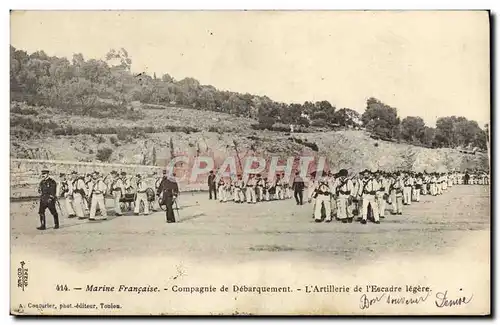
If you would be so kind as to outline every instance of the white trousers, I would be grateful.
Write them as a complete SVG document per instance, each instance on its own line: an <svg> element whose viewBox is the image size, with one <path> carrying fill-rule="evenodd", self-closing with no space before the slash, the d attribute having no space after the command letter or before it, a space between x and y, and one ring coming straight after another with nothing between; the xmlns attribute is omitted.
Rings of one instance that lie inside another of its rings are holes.
<svg viewBox="0 0 500 325"><path fill-rule="evenodd" d="M260 202L263 201L264 197L263 190L264 192L264 188L259 186L259 187L256 188L256 196L257 198Z"/></svg>
<svg viewBox="0 0 500 325"><path fill-rule="evenodd" d="M364 197L363 195L362 212L362 218L363 220L367 220L368 210L368 206L370 205L372 209L373 215L375 221L379 221L379 209L374 195L365 195Z"/></svg>
<svg viewBox="0 0 500 325"><path fill-rule="evenodd" d="M411 204L411 196L412 188L408 186L405 186L403 189L403 199L405 204Z"/></svg>
<svg viewBox="0 0 500 325"><path fill-rule="evenodd" d="M241 189L239 188L235 188L234 193L234 201L237 202L244 202L245 200L244 195Z"/></svg>
<svg viewBox="0 0 500 325"><path fill-rule="evenodd" d="M384 192L377 192L376 197L376 201L378 206L379 216L385 216L386 200L385 202L384 196Z"/></svg>
<svg viewBox="0 0 500 325"><path fill-rule="evenodd" d="M139 215L140 211L140 205L141 201L143 202L144 206L144 212L143 210L144 215L148 215L149 213L149 203L148 201L146 192L137 192L134 209L134 213Z"/></svg>
<svg viewBox="0 0 500 325"><path fill-rule="evenodd" d="M277 199L282 200L284 197L283 188L280 186L276 186L275 191L276 189L275 194L275 199Z"/></svg>
<svg viewBox="0 0 500 325"><path fill-rule="evenodd" d="M227 191L223 186L219 186L221 187L218 187L218 191L219 201L222 202L226 202L227 200L226 193L227 195Z"/></svg>
<svg viewBox="0 0 500 325"><path fill-rule="evenodd" d="M74 193L73 196L73 203L74 211L77 217L82 218L84 218L85 217L84 212L84 203L85 205L82 195L79 193Z"/></svg>
<svg viewBox="0 0 500 325"><path fill-rule="evenodd" d="M348 210L348 196L341 195L338 197L337 204L337 218L341 220L349 218L350 214Z"/></svg>
<svg viewBox="0 0 500 325"><path fill-rule="evenodd" d="M431 183L430 186L430 194L433 196L437 195L437 184L435 183Z"/></svg>
<svg viewBox="0 0 500 325"><path fill-rule="evenodd" d="M420 200L420 189L416 189L415 187L412 191L412 197L413 201L419 202Z"/></svg>
<svg viewBox="0 0 500 325"><path fill-rule="evenodd" d="M246 190L246 199L247 203L256 203L255 187L247 187Z"/></svg>
<svg viewBox="0 0 500 325"><path fill-rule="evenodd" d="M113 192L114 204L114 208L115 214L119 215L122 214L121 208L120 204L121 192L120 190L114 190Z"/></svg>
<svg viewBox="0 0 500 325"><path fill-rule="evenodd" d="M107 217L107 211L106 209L104 195L102 194L93 194L92 196L90 212L90 216L89 219L95 219L96 217L96 212L98 206L101 212L101 219L106 219Z"/></svg>
<svg viewBox="0 0 500 325"><path fill-rule="evenodd" d="M75 212L73 206L73 199L69 198L71 197L66 197L65 200L65 208L68 215L75 215Z"/></svg>

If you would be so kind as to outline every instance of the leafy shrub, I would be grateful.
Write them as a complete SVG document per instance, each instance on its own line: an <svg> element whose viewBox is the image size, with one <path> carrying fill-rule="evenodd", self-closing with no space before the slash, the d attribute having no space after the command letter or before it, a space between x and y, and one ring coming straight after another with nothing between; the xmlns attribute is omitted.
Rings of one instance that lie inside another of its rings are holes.
<svg viewBox="0 0 500 325"><path fill-rule="evenodd" d="M200 132L200 130L196 128L188 126L179 126L171 125L167 125L162 128L163 133L164 132L182 132L188 134L198 132Z"/></svg>
<svg viewBox="0 0 500 325"><path fill-rule="evenodd" d="M113 145L118 146L119 145L119 141L115 136L113 136L111 137L110 138L111 145L112 143Z"/></svg>
<svg viewBox="0 0 500 325"><path fill-rule="evenodd" d="M252 123L251 128L255 130L267 130L277 132L282 132L289 133L290 131L290 127L289 125L281 124L276 124L274 125L270 128L266 127L261 124L257 123L258 124L253 124ZM310 132L308 128L303 127L295 125L294 128L294 133L306 133Z"/></svg>
<svg viewBox="0 0 500 325"><path fill-rule="evenodd" d="M310 123L308 119L304 117L301 116L298 120L297 123L298 125L307 127L308 125L309 127Z"/></svg>
<svg viewBox="0 0 500 325"><path fill-rule="evenodd" d="M106 141L106 139L102 136L98 136L98 142L99 144L107 142Z"/></svg>
<svg viewBox="0 0 500 325"><path fill-rule="evenodd" d="M316 143L308 142L307 140L303 140L299 138L295 138L291 137L288 139L291 140L299 144L301 144L307 147L308 147L314 151L317 152L319 151L319 149Z"/></svg>
<svg viewBox="0 0 500 325"><path fill-rule="evenodd" d="M130 134L128 130L124 129L119 129L117 132L117 138L122 141L124 141L128 140Z"/></svg>
<svg viewBox="0 0 500 325"><path fill-rule="evenodd" d="M273 117L265 115L261 115L260 117L259 115L259 121L258 126L262 129L266 129L271 130L273 126L276 121L277 120Z"/></svg>
<svg viewBox="0 0 500 325"><path fill-rule="evenodd" d="M327 122L324 120L318 119L314 119L316 120L311 121L311 126L320 127L325 127L327 126Z"/></svg>
<svg viewBox="0 0 500 325"><path fill-rule="evenodd" d="M37 110L30 108L25 108L23 109L16 105L12 108L11 109L11 113L14 113L22 115L33 115L37 116L39 114Z"/></svg>
<svg viewBox="0 0 500 325"><path fill-rule="evenodd" d="M27 117L21 116L12 116L10 121L11 123L11 127L15 127L18 126L27 130L35 131L33 132L38 133L47 131L53 129L51 130L55 129L59 126L55 122L51 121L47 122L41 121L37 121Z"/></svg>
<svg viewBox="0 0 500 325"><path fill-rule="evenodd" d="M102 162L106 162L109 161L110 158L113 152L114 151L110 148L105 147L107 148L98 149L96 156L97 159Z"/></svg>
<svg viewBox="0 0 500 325"><path fill-rule="evenodd" d="M209 132L212 132L220 134L224 133L224 129L222 127L218 126L210 126L208 129ZM226 132L228 132L227 129Z"/></svg>
<svg viewBox="0 0 500 325"><path fill-rule="evenodd" d="M256 124L252 124L251 127L252 129L257 130L263 130L268 129L268 130L270 129L266 126L262 124L258 123Z"/></svg>

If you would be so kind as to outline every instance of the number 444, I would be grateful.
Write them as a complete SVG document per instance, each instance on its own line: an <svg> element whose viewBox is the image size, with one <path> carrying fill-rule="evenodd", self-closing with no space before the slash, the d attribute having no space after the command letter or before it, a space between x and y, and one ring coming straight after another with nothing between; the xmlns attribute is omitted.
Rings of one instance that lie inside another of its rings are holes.
<svg viewBox="0 0 500 325"><path fill-rule="evenodd" d="M67 285L66 284L62 285L58 285L60 284L56 285L56 291L69 291L69 289Z"/></svg>

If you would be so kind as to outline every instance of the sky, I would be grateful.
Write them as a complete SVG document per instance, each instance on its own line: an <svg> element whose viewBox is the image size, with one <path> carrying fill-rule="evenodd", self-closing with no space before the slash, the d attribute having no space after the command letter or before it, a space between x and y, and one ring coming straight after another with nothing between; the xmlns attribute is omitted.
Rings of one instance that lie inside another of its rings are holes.
<svg viewBox="0 0 500 325"><path fill-rule="evenodd" d="M11 13L11 45L29 52L43 50L49 55L71 57L75 53L82 53L86 59L103 58L110 49L126 48L132 60L132 71L161 75L167 72L177 80L190 77L220 89L267 96L276 101L300 103L311 101L327 100L338 108L347 107L363 113L368 97L374 97L397 109L400 117L421 116L428 126L434 126L437 117L455 115L478 121L481 127L490 120L489 15L483 11L417 11L413 12L335 11L228 11L222 12L208 11L16 11Z"/></svg>

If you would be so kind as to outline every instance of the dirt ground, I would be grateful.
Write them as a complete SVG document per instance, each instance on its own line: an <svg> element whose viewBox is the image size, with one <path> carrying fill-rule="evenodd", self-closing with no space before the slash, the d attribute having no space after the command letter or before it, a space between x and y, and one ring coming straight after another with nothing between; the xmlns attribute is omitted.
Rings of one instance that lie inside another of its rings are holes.
<svg viewBox="0 0 500 325"><path fill-rule="evenodd" d="M388 210L380 225L372 224L315 223L312 219L312 205L296 206L294 199L253 204L222 203L208 200L208 193L182 194L179 200L181 206L176 216L179 222L174 224L165 224L165 214L162 210L146 216L136 216L131 213L120 217L110 216L107 221L93 222L62 217L60 229L54 231L51 214L47 211L47 223L50 230L38 231L38 202L11 202L11 253L21 250L30 250L41 256L56 257L64 261L92 267L88 262L139 256L187 256L198 259L213 258L243 261L280 257L288 259L307 257L321 261L352 263L371 261L392 254L445 254L460 247L460 242L472 234L484 233L488 237L490 226L489 186L459 186L455 185L441 196L421 196L421 202L406 206L402 216L392 216ZM112 202L108 199L107 205L111 208ZM107 215L114 215L110 208Z"/></svg>

